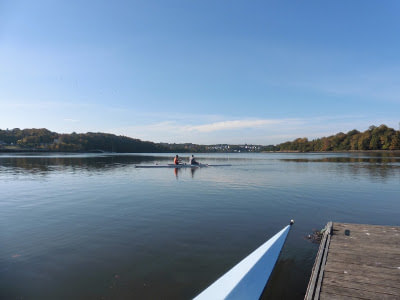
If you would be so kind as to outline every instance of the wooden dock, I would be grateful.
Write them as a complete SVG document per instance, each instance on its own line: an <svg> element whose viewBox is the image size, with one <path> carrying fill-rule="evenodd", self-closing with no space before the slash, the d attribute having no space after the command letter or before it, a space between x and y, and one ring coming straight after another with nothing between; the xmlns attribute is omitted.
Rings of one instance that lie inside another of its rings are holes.
<svg viewBox="0 0 400 300"><path fill-rule="evenodd" d="M400 299L400 227L337 223L329 222L323 235L306 294L305 299L309 300L314 299Z"/></svg>

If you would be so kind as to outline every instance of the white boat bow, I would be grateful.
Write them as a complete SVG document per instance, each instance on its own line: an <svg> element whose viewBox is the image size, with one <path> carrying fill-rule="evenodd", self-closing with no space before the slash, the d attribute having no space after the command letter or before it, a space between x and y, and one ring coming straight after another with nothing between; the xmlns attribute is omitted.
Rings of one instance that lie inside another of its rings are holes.
<svg viewBox="0 0 400 300"><path fill-rule="evenodd" d="M290 225L288 225L236 265L196 297L195 300L238 299L259 299L266 285L279 256L291 226L295 222L291 221Z"/></svg>

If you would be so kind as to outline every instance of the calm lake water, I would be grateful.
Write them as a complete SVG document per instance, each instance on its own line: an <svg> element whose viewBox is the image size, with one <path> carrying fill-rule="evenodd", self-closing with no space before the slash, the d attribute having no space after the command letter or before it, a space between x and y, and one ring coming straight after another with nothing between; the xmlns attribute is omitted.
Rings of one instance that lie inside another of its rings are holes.
<svg viewBox="0 0 400 300"><path fill-rule="evenodd" d="M198 161L213 164L229 164L233 166L196 169L146 169L134 168L138 164L171 163L174 154L124 155L26 155L0 154L0 299L188 299L195 296L240 260L289 223L292 217L295 221L263 299L303 299L318 246L305 238L314 229L321 229L330 221L393 225L400 226L400 154L278 154L197 154Z"/></svg>

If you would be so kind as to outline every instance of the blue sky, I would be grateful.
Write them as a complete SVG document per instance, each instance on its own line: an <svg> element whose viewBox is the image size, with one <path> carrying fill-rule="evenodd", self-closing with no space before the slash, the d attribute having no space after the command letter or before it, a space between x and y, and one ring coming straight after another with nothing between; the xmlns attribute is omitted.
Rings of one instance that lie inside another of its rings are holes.
<svg viewBox="0 0 400 300"><path fill-rule="evenodd" d="M371 125L385 124L398 129L400 120L400 1L232 1L62 1L42 0L30 1L0 1L0 128L45 128L62 133L96 131L113 133L157 142L236 143L274 144L300 137L315 138L353 129L365 130Z"/></svg>

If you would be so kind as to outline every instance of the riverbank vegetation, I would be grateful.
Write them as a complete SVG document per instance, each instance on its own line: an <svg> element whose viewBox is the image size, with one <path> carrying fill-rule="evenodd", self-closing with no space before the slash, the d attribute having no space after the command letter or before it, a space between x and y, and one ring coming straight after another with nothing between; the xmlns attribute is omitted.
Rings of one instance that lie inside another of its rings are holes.
<svg viewBox="0 0 400 300"><path fill-rule="evenodd" d="M182 152L256 152L275 151L290 152L351 151L388 150L400 150L400 132L383 125L378 126L370 126L368 130L361 132L355 129L345 133L341 132L331 136L319 138L310 141L306 138L300 138L276 145L260 146L262 145L230 145L226 144L208 145L200 145L189 143L179 144L157 143L106 133L80 133L62 134L50 131L46 129L24 129L0 130L0 151L4 152L29 151L79 152L115 152L120 153L169 152L177 153Z"/></svg>
<svg viewBox="0 0 400 300"><path fill-rule="evenodd" d="M121 153L128 152L135 152L139 153L148 152L162 152L167 150L159 144L154 143L117 135L104 133L81 133L61 134L44 129L25 129L21 130L17 128L10 130L0 130L0 148L4 151L45 151L68 152L117 152Z"/></svg>
<svg viewBox="0 0 400 300"><path fill-rule="evenodd" d="M400 150L400 131L396 131L392 128L390 128L385 125L381 125L378 127L374 126L370 126L368 130L361 132L355 129L345 133L341 132L331 136L315 139L310 141L306 138L299 138L293 141L280 144L275 147L275 151L294 151L307 152L314 151L312 152L329 151L349 151L386 150Z"/></svg>

